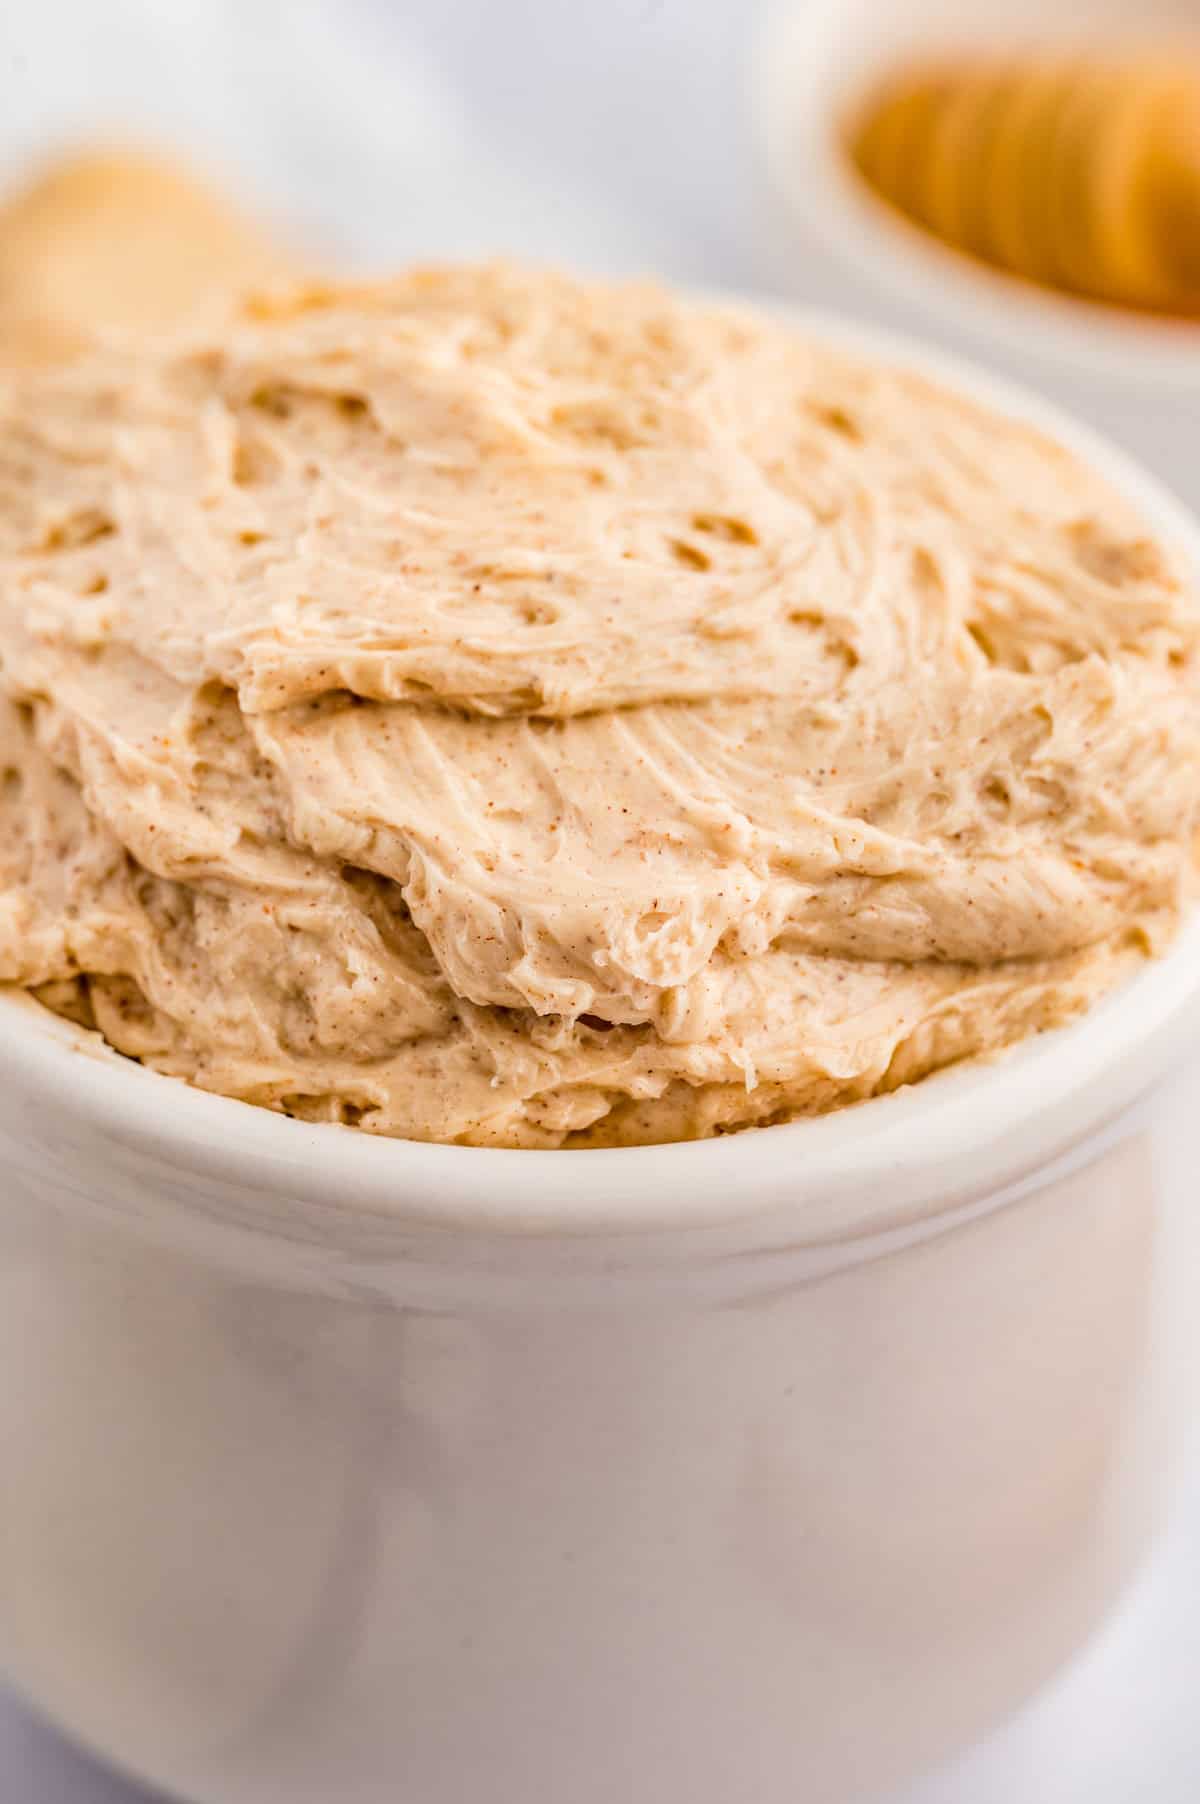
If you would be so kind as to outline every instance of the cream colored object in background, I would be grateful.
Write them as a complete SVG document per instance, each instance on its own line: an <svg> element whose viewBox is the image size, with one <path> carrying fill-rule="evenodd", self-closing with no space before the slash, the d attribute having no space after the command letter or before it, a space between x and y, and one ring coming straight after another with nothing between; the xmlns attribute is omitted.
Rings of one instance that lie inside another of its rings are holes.
<svg viewBox="0 0 1200 1804"><path fill-rule="evenodd" d="M0 1273L0 1663L51 1716L106 1753L202 1804L526 1804L530 1801L829 1804L948 1752L1026 1695L1082 1639L1134 1563L1164 1493L1165 1455L1192 1403L1170 1284L1194 1270L1191 1211L1164 1218L1152 1092L1189 1052L1200 989L1200 922L1169 953L1083 1020L992 1067L961 1071L825 1119L694 1145L588 1153L513 1153L392 1143L290 1121L182 1087L104 1052L21 997L0 998ZM1197 529L1115 455L1021 403L1101 467L1200 561ZM994 406L1016 401L975 377L966 385Z"/></svg>
<svg viewBox="0 0 1200 1804"><path fill-rule="evenodd" d="M89 149L53 161L0 207L0 362L47 361L71 354L93 331L156 331L170 326L231 289L282 277L288 268L283 255L222 198L171 160L132 150Z"/></svg>

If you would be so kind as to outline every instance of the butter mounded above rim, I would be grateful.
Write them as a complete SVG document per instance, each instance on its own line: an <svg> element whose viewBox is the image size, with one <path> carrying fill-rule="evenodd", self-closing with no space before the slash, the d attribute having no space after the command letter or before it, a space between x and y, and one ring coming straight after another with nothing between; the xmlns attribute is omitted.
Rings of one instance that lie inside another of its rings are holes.
<svg viewBox="0 0 1200 1804"><path fill-rule="evenodd" d="M831 349L752 311L692 303L651 286L601 286L505 266L415 272L383 286L300 290L249 303L226 325L11 378L0 390L0 972L156 1069L247 1101L386 1134L484 1145L593 1146L691 1138L845 1106L1066 1021L1169 939L1189 896L1200 777L1196 598L1169 551L1109 485L1035 430L909 374Z"/></svg>

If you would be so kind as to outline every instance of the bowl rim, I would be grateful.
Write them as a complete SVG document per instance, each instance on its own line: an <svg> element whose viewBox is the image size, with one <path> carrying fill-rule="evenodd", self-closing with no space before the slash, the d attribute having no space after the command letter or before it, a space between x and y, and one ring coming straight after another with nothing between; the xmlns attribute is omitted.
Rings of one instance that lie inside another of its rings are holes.
<svg viewBox="0 0 1200 1804"><path fill-rule="evenodd" d="M62 1110L100 1134L111 1152L233 1188L282 1233L296 1203L327 1211L329 1230L357 1215L428 1230L568 1237L703 1233L724 1229L791 1246L848 1240L918 1216L938 1213L1012 1185L1110 1123L1187 1054L1200 1025L1200 913L1194 909L1166 954L1143 965L1070 1025L1030 1037L995 1061L977 1061L936 1073L911 1086L821 1116L699 1141L591 1150L477 1148L386 1138L343 1127L298 1121L262 1107L201 1090L128 1060L14 987L0 988L0 1087L48 1120ZM732 295L708 297L779 316L815 341L904 368L1040 429L1091 464L1182 552L1200 584L1200 523L1162 484L1100 435L1026 389L909 337L809 310Z"/></svg>
<svg viewBox="0 0 1200 1804"><path fill-rule="evenodd" d="M1176 392L1200 390L1200 322L1123 309L1054 290L989 265L939 240L884 201L856 173L838 143L837 123L859 89L833 71L852 39L855 9L831 0L775 0L765 8L747 63L748 106L755 149L773 197L796 226L809 230L840 267L866 276L876 288L946 328L1052 369L1100 379L1119 389L1147 383Z"/></svg>

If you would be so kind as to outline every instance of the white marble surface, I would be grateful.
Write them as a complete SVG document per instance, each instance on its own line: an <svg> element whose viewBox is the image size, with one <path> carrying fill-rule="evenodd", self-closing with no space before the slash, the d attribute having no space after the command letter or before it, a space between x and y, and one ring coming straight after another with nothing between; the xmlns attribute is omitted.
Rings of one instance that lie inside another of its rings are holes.
<svg viewBox="0 0 1200 1804"><path fill-rule="evenodd" d="M41 0L0 10L0 171L17 165L55 139L104 127L174 142L227 171L237 171L263 204L360 262L384 263L410 253L461 253L507 249L610 269L657 269L680 279L751 290L773 284L772 220L760 205L744 111L743 62L755 7L741 0L347 0L198 0ZM1192 1804L1200 1795L1200 1472L1195 1473L1158 1555L1101 1638L1062 1679L990 1742L894 1804ZM97 1768L0 1696L1 1804L136 1804L148 1795ZM1122 437L1200 504L1200 457L1188 457L1190 426L1127 399L1078 393L1064 397ZM814 261L802 298L882 318L889 310ZM1196 1110L1185 1092L1172 1131L1190 1137Z"/></svg>

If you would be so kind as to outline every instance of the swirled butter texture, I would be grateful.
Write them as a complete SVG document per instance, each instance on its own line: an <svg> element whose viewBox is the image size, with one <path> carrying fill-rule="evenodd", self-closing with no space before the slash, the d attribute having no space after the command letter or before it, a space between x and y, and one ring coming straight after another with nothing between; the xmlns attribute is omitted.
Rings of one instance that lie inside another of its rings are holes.
<svg viewBox="0 0 1200 1804"><path fill-rule="evenodd" d="M1169 938L1187 894L1200 769L1196 599L1170 552L1107 484L1038 432L909 374L856 359L746 310L694 304L649 285L609 287L492 266L416 272L383 286L299 290L247 305L229 325L10 379L0 424L0 972L156 1069L254 1103L390 1135L511 1146L605 1145L695 1137L847 1105L1066 1021Z"/></svg>

